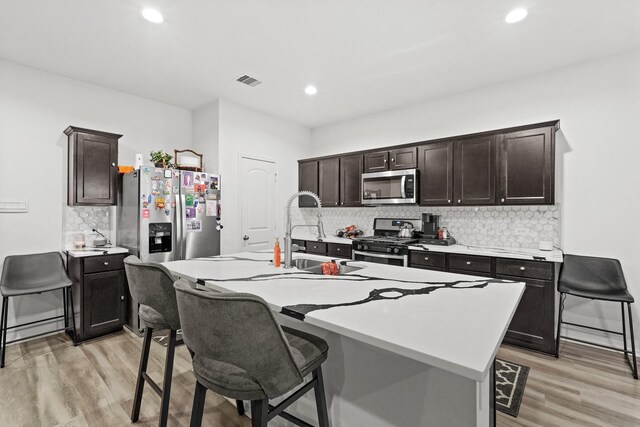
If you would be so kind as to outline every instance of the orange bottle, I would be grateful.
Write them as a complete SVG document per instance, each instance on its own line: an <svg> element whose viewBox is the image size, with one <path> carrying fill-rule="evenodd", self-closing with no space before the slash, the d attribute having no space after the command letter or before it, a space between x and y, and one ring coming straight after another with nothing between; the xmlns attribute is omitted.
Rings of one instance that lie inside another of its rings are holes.
<svg viewBox="0 0 640 427"><path fill-rule="evenodd" d="M280 267L281 263L281 251L278 238L276 238L276 240L274 248L274 252L273 257L274 255L273 262L275 267Z"/></svg>

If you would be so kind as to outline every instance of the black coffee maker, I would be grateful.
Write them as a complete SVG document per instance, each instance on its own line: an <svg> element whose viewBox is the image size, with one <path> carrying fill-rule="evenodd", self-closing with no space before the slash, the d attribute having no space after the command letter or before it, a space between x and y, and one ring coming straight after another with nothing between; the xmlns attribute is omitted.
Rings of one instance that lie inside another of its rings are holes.
<svg viewBox="0 0 640 427"><path fill-rule="evenodd" d="M422 213L422 231L424 238L429 239L438 239L439 223L439 216L428 213Z"/></svg>

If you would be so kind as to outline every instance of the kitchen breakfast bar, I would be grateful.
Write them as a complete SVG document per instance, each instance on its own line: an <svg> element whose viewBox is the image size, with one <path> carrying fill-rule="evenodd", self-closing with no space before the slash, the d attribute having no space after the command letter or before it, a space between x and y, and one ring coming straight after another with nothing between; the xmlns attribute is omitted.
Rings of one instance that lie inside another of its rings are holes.
<svg viewBox="0 0 640 427"><path fill-rule="evenodd" d="M221 292L248 292L264 298L279 316L282 324L309 332L324 338L330 346L328 359L323 368L327 401L332 426L490 426L495 424L493 370L495 356L524 290L524 283L496 279L354 261L340 260L340 276L322 276L316 261L328 261L330 258L304 254L293 254L296 267L289 269L273 267L271 253L243 253L231 255L163 263L176 276ZM304 397L289 408L290 412L311 423L316 424L315 405L312 397ZM276 418L273 425L288 425L286 421ZM207 319L201 319L202 328L206 328Z"/></svg>

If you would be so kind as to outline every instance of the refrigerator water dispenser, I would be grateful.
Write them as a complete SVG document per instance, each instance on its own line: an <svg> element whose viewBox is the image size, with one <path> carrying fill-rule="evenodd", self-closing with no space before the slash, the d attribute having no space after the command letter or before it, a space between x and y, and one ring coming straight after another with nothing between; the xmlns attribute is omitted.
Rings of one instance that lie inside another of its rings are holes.
<svg viewBox="0 0 640 427"><path fill-rule="evenodd" d="M149 253L171 252L172 248L172 223L149 223Z"/></svg>

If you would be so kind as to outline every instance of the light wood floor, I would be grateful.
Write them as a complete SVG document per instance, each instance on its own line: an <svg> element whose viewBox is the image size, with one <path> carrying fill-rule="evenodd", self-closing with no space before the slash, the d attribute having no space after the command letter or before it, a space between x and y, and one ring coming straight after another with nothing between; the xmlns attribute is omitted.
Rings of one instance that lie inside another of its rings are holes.
<svg viewBox="0 0 640 427"><path fill-rule="evenodd" d="M122 332L74 347L60 334L10 346L7 355L5 368L0 370L0 426L98 426L114 427L130 425L129 415L142 340L127 332ZM506 346L500 349L498 357L531 367L518 419L498 413L498 426L640 426L640 381L633 380L626 365L619 354L571 343L562 343L560 360ZM169 426L188 426L195 380L191 372L190 358L185 346L176 349ZM234 406L213 393L208 392L203 425L223 427L250 427L249 418L238 416ZM160 398L147 387L144 396L140 420L136 426L157 426ZM160 381L164 362L164 348L153 342L149 366L149 373Z"/></svg>

